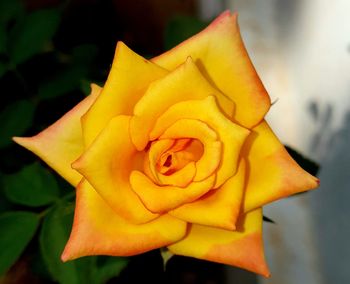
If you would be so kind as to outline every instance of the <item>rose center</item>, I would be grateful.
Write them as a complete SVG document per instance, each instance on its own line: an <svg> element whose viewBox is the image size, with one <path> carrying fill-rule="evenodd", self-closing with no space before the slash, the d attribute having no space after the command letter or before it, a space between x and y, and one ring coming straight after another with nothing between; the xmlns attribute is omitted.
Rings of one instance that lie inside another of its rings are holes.
<svg viewBox="0 0 350 284"><path fill-rule="evenodd" d="M168 149L161 154L157 161L156 166L158 172L164 175L170 175L177 171L178 171L185 167L189 162L195 162L199 160L203 153L203 144L196 139L182 138L184 139L179 139L175 140L173 145Z"/></svg>
<svg viewBox="0 0 350 284"><path fill-rule="evenodd" d="M170 167L172 162L172 156L173 155L169 154L166 159L163 165L163 167Z"/></svg>

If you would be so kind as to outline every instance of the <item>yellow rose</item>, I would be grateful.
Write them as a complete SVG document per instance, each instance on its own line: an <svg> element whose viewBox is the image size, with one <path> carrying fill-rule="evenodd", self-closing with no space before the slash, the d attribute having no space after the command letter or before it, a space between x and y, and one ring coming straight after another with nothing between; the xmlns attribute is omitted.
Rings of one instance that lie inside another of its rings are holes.
<svg viewBox="0 0 350 284"><path fill-rule="evenodd" d="M292 159L269 127L264 118L271 105L269 97L254 68L243 45L237 23L237 14L225 12L203 31L171 50L149 61L136 54L120 41L117 45L115 56L108 79L103 88L92 85L92 94L51 126L32 138L13 138L17 143L35 153L73 185L77 187L76 211L71 235L62 256L64 261L88 255L106 255L125 256L138 254L161 247L167 247L175 254L194 257L241 267L266 276L270 274L264 259L262 239L262 206L279 198L317 187L318 180L300 168Z"/></svg>

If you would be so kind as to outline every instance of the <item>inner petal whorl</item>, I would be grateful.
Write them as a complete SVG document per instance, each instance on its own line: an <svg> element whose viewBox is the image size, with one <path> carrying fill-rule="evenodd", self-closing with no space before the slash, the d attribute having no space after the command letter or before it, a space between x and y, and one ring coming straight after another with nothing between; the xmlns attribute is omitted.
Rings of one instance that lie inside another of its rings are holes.
<svg viewBox="0 0 350 284"><path fill-rule="evenodd" d="M202 144L194 139L186 138L181 138L177 139L161 139L152 141L146 151L146 158L144 164L144 173L159 186L172 185L172 186L185 187L194 179L196 172L195 162L200 158L203 152L203 148Z"/></svg>
<svg viewBox="0 0 350 284"><path fill-rule="evenodd" d="M183 138L185 139L176 139L172 147L160 155L157 164L157 169L159 173L166 175L170 175L180 170L185 167L188 163L193 162L197 162L203 154L203 146L201 142L196 139Z"/></svg>
<svg viewBox="0 0 350 284"><path fill-rule="evenodd" d="M222 152L222 144L216 131L213 129L206 123L200 120L183 118L176 121L170 126L160 135L159 139L170 139L179 140L185 138L198 141L202 146L202 151L198 151L198 144L195 144L194 151L188 153L191 155L196 154L192 161L196 160L195 164L196 168L196 175L193 180L196 181L201 181L213 174L220 164ZM186 161L186 157L181 157L180 161ZM180 152L180 156L184 154L187 155L185 151ZM171 161L175 160L173 156Z"/></svg>

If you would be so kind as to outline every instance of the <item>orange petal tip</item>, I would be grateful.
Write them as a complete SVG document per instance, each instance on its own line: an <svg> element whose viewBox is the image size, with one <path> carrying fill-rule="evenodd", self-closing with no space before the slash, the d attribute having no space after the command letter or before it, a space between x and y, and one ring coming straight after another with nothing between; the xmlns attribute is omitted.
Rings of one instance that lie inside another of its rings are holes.
<svg viewBox="0 0 350 284"><path fill-rule="evenodd" d="M66 262L70 260L71 260L68 251L67 253L67 248L65 248L61 256L61 260L62 262Z"/></svg>
<svg viewBox="0 0 350 284"><path fill-rule="evenodd" d="M236 12L231 13L231 11L230 10L226 10L223 12L215 19L214 20L211 24L210 26L214 26L219 23L223 21L226 18L232 17L232 18L236 19L238 15L238 13Z"/></svg>

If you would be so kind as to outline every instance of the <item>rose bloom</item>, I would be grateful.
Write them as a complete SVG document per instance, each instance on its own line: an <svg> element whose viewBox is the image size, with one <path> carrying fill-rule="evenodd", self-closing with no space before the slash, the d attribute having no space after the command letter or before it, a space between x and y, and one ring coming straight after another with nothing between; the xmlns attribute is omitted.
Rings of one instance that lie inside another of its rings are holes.
<svg viewBox="0 0 350 284"><path fill-rule="evenodd" d="M167 247L172 253L237 266L267 276L269 272L264 259L262 236L262 206L280 198L318 187L318 179L305 172L290 156L263 118L271 106L270 99L248 56L240 35L236 15L227 11L222 14L204 30L171 50L148 61L132 51L123 42L118 42L113 63L107 80L103 88L93 84L91 94L55 123L37 135L29 138L13 138L17 143L35 153L76 188L76 206L72 232L62 255L63 261L89 255L102 255L125 256L138 254L157 248Z"/></svg>

